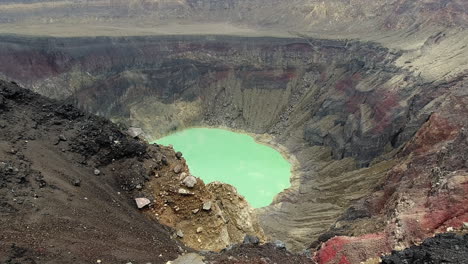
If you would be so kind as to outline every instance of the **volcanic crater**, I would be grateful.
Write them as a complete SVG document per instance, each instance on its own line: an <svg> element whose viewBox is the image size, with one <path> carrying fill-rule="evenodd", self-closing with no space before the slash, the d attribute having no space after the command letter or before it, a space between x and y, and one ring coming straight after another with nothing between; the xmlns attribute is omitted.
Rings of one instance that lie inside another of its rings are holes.
<svg viewBox="0 0 468 264"><path fill-rule="evenodd" d="M314 3L313 11L296 10L293 4L269 2L271 10L289 10L283 28L279 27L271 13L259 12L240 28L236 11L247 16L253 12L249 4L232 1L197 1L187 1L189 7L146 6L160 11L142 19L142 25L155 19L166 21L163 10L172 10L168 17L192 21L189 27L203 28L204 33L162 34L144 26L133 35L131 27L114 34L101 35L102 29L115 22L104 19L96 34L57 34L60 24L82 19L79 12L74 16L57 16L62 7L46 8L30 17L33 22L38 15L52 17L62 22L49 22L40 36L22 30L18 36L6 28L0 38L0 76L40 94L108 119L124 128L137 127L143 129L147 141L153 141L171 133L193 127L223 128L247 134L281 152L292 164L290 187L277 195L269 206L255 209L231 186L220 183L204 184L199 178L191 188L182 185L190 171L183 156L175 155L176 149L155 144L138 167L134 162L139 157L119 157L123 162L102 169L122 180L128 170L142 176L135 182L130 179L122 185L132 198L143 196L151 199L151 205L143 211L149 218L175 229L172 234L193 249L220 251L247 238L246 245L255 235L261 241L277 242L293 252L316 252L313 259L319 263L357 263L378 258L394 249L404 249L436 233L453 230L462 232L464 223L468 221L467 196L467 131L468 117L466 80L467 76L466 15L461 2L436 7L427 2L414 4L402 0L389 6L377 1L365 9L361 0L351 8L337 0L334 7ZM225 19L243 32L221 34L220 28L207 28L203 16L213 24ZM118 22L124 24L142 11L116 4L111 10L127 10L126 16L119 12L112 14ZM392 14L364 33L365 28L380 19L377 15L382 6ZM346 22L325 27L330 19L327 10ZM98 17L104 12L100 4L87 6L87 10ZM308 25L310 13L319 18L315 24ZM28 20L6 21L17 26ZM418 15L412 20L407 13L415 11ZM16 17L19 11L9 11L9 16ZM87 27L94 28L93 24L79 20ZM173 28L172 24L163 24L159 28ZM451 10L451 16L439 10Z"/></svg>

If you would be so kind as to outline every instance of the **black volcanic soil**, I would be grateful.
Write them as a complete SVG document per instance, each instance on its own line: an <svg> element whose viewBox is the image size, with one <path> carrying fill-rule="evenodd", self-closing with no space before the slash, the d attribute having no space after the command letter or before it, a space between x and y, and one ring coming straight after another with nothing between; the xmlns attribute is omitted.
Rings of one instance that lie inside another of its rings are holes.
<svg viewBox="0 0 468 264"><path fill-rule="evenodd" d="M419 263L431 264L450 263L459 264L468 263L468 234L460 235L453 233L447 233L445 234L440 234L432 238L427 239L420 246L413 246L402 251L396 251L392 253L393 254L382 258L382 264Z"/></svg>
<svg viewBox="0 0 468 264"><path fill-rule="evenodd" d="M278 248L274 243L269 243L259 246L248 244L236 245L228 250L223 251L219 254L212 255L208 254L206 257L206 262L214 264L261 264L278 263L311 264L315 263L310 258L305 255L299 255L293 254L284 249Z"/></svg>
<svg viewBox="0 0 468 264"><path fill-rule="evenodd" d="M104 263L123 263L128 261L162 263L177 257L181 249L176 241L172 239L168 229L140 215L128 193L122 190L133 190L136 184L143 182L143 173L137 170L143 160L149 158L150 152L147 145L124 135L116 126L100 118L82 113L70 106L60 104L18 87L4 82L0 83L0 263L95 263L100 260ZM131 161L132 166L120 167L119 175L125 175L125 178L117 178L111 168L125 161ZM100 175L95 175L95 168L100 169Z"/></svg>
<svg viewBox="0 0 468 264"><path fill-rule="evenodd" d="M163 166L170 168L175 153L171 148L149 145L138 139L134 139L121 132L118 126L102 118L82 113L72 106L48 99L11 83L0 81L0 263L99 263L165 263L190 250L174 239L174 231L150 219L137 210L133 197L148 197L142 187L153 175L152 171ZM260 246L250 244L235 246L230 250L219 253L205 253L206 260L213 263L313 263L309 258L292 254L269 244ZM168 162L161 162L166 155Z"/></svg>

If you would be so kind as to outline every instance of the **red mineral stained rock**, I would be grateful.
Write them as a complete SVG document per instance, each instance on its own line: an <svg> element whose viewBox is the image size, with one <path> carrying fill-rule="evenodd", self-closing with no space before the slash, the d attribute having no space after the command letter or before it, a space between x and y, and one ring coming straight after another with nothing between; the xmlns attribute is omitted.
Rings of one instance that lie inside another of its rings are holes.
<svg viewBox="0 0 468 264"><path fill-rule="evenodd" d="M466 155L466 133L440 114L433 114L404 149L403 153L408 151L413 153L387 173L386 181L382 185L383 189L370 196L366 200L372 214L383 216L387 224L383 232L355 237L336 237L323 244L321 249L316 253L315 260L321 264L357 263L389 253L392 249L404 247L408 247L436 234L450 230L463 229L463 223L468 221L468 174L463 163L458 162Z"/></svg>
<svg viewBox="0 0 468 264"><path fill-rule="evenodd" d="M317 253L314 258L319 264L348 264L359 263L368 259L378 257L383 253L392 250L387 242L387 236L383 233L377 233L375 234L370 234L358 237L346 237L342 236L333 238L323 244L321 249Z"/></svg>
<svg viewBox="0 0 468 264"><path fill-rule="evenodd" d="M404 154L407 154L413 151L420 154L432 148L433 150L434 145L448 140L454 139L458 132L457 126L453 124L448 120L440 115L436 113L431 115L428 121L422 127L413 139L407 146L404 151Z"/></svg>

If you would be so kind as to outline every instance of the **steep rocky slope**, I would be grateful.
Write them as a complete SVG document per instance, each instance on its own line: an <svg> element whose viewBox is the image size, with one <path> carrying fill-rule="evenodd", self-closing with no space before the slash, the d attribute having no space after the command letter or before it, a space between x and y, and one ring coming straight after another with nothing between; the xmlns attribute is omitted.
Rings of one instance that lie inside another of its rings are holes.
<svg viewBox="0 0 468 264"><path fill-rule="evenodd" d="M399 153L400 162L389 171L381 185L376 188L372 194L356 202L351 208L334 226L328 235L323 237L323 241L328 240L318 251L316 258L319 263L356 263L371 258L376 258L383 253L389 253L391 249L401 249L420 242L436 233L452 230L462 230L468 219L468 210L467 206L468 190L467 163L466 163L468 139L466 129L468 123L467 116L467 91L464 81L456 85L446 87L449 91L439 108L420 129L416 135ZM335 235L346 235L354 237L339 236L329 239ZM380 226L374 222L381 222ZM344 258L348 262L341 262Z"/></svg>
<svg viewBox="0 0 468 264"><path fill-rule="evenodd" d="M190 231L202 226L208 235L198 234L206 242L200 247L214 249L241 242L246 234L259 235L260 230L245 231L253 221L245 221L249 215L248 207L240 202L232 203L227 192L231 186L215 185L206 188L200 180L192 191L197 202L172 189L182 185L179 181L171 182L176 176L173 167L185 161L170 148L148 145L143 141L131 138L121 132L117 126L101 118L83 113L70 105L48 99L12 84L0 81L0 239L0 262L5 263L104 263L165 263L193 250L188 249L176 239L176 235L189 245L196 243L182 238L181 231L191 236ZM286 263L312 263L310 259L292 254L277 246L252 244L236 247L235 251L225 251L221 254L207 253L206 257L212 263L255 263L266 253L272 260ZM144 212L138 210L133 198L151 198L154 194L149 187L158 183L168 185L168 189L157 188L167 193L163 198L154 196L149 207L145 207ZM199 225L186 228L173 223L183 224L188 218L192 218L191 224L200 221ZM145 211L152 218L154 210L160 212L160 221L154 221L144 215ZM212 207L202 210L202 199L212 202ZM236 261L229 259L230 255L241 255ZM200 208L198 215L191 211L196 207ZM158 223L164 223L178 229L171 229ZM220 232L225 240L217 240ZM234 223L242 223L234 228Z"/></svg>
<svg viewBox="0 0 468 264"><path fill-rule="evenodd" d="M95 263L98 259L111 262L138 261L152 261L156 263L164 263L179 256L180 244L171 238L170 230L140 215L129 195L122 188L132 188L132 182L144 182L143 175L135 168L142 165L149 148L141 142L131 139L120 132L116 126L102 119L84 114L70 106L57 103L2 81L0 85L0 166L1 217L0 224L0 262L5 263ZM125 161L132 162L134 166L123 166L121 171L125 178L117 178L111 168ZM160 253L154 255L143 254L151 251ZM100 174L95 176L94 169L99 168ZM119 144L112 144L118 140Z"/></svg>

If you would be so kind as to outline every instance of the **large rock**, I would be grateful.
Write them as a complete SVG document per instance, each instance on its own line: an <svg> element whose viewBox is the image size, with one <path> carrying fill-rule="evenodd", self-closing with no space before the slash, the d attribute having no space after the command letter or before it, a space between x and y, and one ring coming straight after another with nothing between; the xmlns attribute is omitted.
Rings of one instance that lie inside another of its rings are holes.
<svg viewBox="0 0 468 264"><path fill-rule="evenodd" d="M173 170L174 172L174 173L178 174L182 172L182 166L180 165L176 165Z"/></svg>
<svg viewBox="0 0 468 264"><path fill-rule="evenodd" d="M184 236L184 234L182 230L178 230L176 233L176 234L179 238L183 238Z"/></svg>
<svg viewBox="0 0 468 264"><path fill-rule="evenodd" d="M145 198L135 198L135 202L136 202L138 208L141 209L149 205L150 203L151 205L151 201L149 199Z"/></svg>
<svg viewBox="0 0 468 264"><path fill-rule="evenodd" d="M210 201L206 201L208 202L204 202L203 207L202 206L203 210L208 211L210 211L212 207L212 202Z"/></svg>
<svg viewBox="0 0 468 264"><path fill-rule="evenodd" d="M188 176L183 180L183 184L187 187L189 188L193 188L196 184L197 183L197 179L194 176L190 175Z"/></svg>
<svg viewBox="0 0 468 264"><path fill-rule="evenodd" d="M244 239L243 244L251 244L258 245L260 242L259 238L255 236L250 235L246 235Z"/></svg>
<svg viewBox="0 0 468 264"><path fill-rule="evenodd" d="M144 133L142 129L140 128L135 127L131 127L127 130L127 134L132 137L135 138L139 137L143 135L144 135Z"/></svg>
<svg viewBox="0 0 468 264"><path fill-rule="evenodd" d="M74 179L73 181L72 179L72 184L77 187L80 187L81 185L81 180L79 179Z"/></svg>
<svg viewBox="0 0 468 264"><path fill-rule="evenodd" d="M277 240L272 243L274 244L276 248L280 249L284 249L286 248L286 244L283 242L279 240Z"/></svg>
<svg viewBox="0 0 468 264"><path fill-rule="evenodd" d="M193 193L185 189L181 188L178 190L179 195L180 194L183 195L193 195Z"/></svg>

